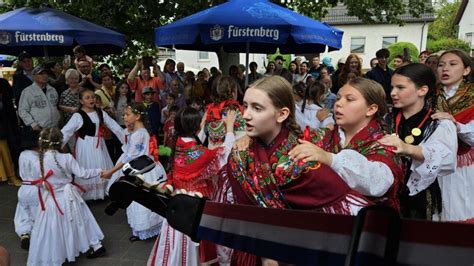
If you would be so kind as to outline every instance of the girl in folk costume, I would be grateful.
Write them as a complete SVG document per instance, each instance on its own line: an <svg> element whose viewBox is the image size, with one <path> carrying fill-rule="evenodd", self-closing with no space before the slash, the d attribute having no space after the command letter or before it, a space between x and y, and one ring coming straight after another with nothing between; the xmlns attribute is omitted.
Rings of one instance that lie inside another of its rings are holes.
<svg viewBox="0 0 474 266"><path fill-rule="evenodd" d="M330 110L322 107L323 98L326 90L323 84L318 81L315 81L306 89L305 96L302 104L301 109L306 119L310 123L304 125L303 129L307 126L313 129L325 128L326 127L333 128L334 124L333 116ZM297 121L300 126L304 124L304 122Z"/></svg>
<svg viewBox="0 0 474 266"><path fill-rule="evenodd" d="M77 138L73 155L82 167L90 168L112 169L113 163L110 157L105 144L104 137L107 128L111 130L118 138L122 143L124 138L123 134L123 130L107 113L96 107L96 101L94 93L91 89L83 88L79 93L81 107L79 111L73 115L67 124L61 130L64 137L63 142L65 145L74 134ZM89 200L103 199L105 190L106 181L97 177L85 180L77 180L77 182L85 191L82 198Z"/></svg>
<svg viewBox="0 0 474 266"><path fill-rule="evenodd" d="M174 155L174 162L170 176L170 180L175 190L183 190L213 199L214 194L218 177L218 172L226 163L235 139L233 131L236 115L236 111L228 111L227 115L224 119L226 133L224 142L222 146L215 149L208 149L200 143L199 138L195 135L201 130L205 118L201 118L199 111L189 107L180 111L176 117L175 128L177 137ZM204 256L205 252L215 251L215 246L208 243L195 243L187 236L169 226L166 220L163 223L160 237L157 240L148 261L148 265L196 265L209 259ZM201 249L201 255L197 250Z"/></svg>
<svg viewBox="0 0 474 266"><path fill-rule="evenodd" d="M329 167L338 174L347 185L358 192L373 199L377 203L381 203L399 210L399 190L403 181L403 174L398 156L388 147L377 142L384 134L381 124L386 113L385 94L380 84L364 78L356 77L341 88L338 93L337 100L334 107L336 125L334 129L323 129L319 131L308 141L302 140L290 153L291 158L305 162L319 162Z"/></svg>
<svg viewBox="0 0 474 266"><path fill-rule="evenodd" d="M32 163L31 168L22 169L28 177L28 184L36 187L41 209L37 213L31 236L31 243L28 258L27 265L62 265L66 260L72 262L81 253L89 251L87 257L94 258L103 254L105 250L100 241L105 237L88 207L80 195L80 189L73 182L72 174L80 178L92 178L101 176L101 169L93 169L87 170L81 167L71 154L64 154L59 152L63 136L58 128L45 129L40 133L39 144L39 152L30 156L36 156L36 163Z"/></svg>
<svg viewBox="0 0 474 266"><path fill-rule="evenodd" d="M459 50L451 50L443 53L439 59L438 70L438 77L442 85L438 90L436 95L434 104L438 111L432 115L432 119L449 119L455 123L458 140L457 163L456 171L451 175L446 176L439 179L443 203L442 220L453 221L463 220L474 217L474 198L472 194L474 186L474 151L473 147L474 143L474 85L463 81L464 77L468 76L472 70L470 56Z"/></svg>
<svg viewBox="0 0 474 266"><path fill-rule="evenodd" d="M21 239L21 248L25 249L29 249L31 231L32 231L39 204L38 193L38 189L34 186L28 185L40 176L39 173L34 173L33 169L37 169L38 159L38 140L34 141L24 146L25 150L19 155L19 172L24 184L18 189L18 200L14 220L15 231Z"/></svg>
<svg viewBox="0 0 474 266"><path fill-rule="evenodd" d="M384 136L379 142L386 145L395 147L394 152L402 155L402 160L405 172L405 188L401 198L401 212L404 217L430 220L439 218L442 210L441 192L438 180L444 176L454 173L456 166L457 138L455 124L448 120L432 120L433 111L428 102L436 90L436 77L431 68L423 64L409 64L395 70L391 83L392 87L391 96L394 108L394 134Z"/></svg>
<svg viewBox="0 0 474 266"><path fill-rule="evenodd" d="M303 134L295 120L295 106L290 83L280 76L273 76L257 80L247 90L244 97L244 115L246 131L250 139L249 148L232 153L227 168L235 202L239 204L257 205L261 207L301 209L327 213L354 215L363 207L371 204L361 194L353 190L329 167L323 163L296 161L291 158L289 153L298 143L299 138L309 139L314 136L308 128ZM258 264L255 256L239 252L234 252L238 265L247 265Z"/></svg>
<svg viewBox="0 0 474 266"><path fill-rule="evenodd" d="M153 169L143 175L144 181L152 185L155 185L166 182L166 173L162 165L158 160L158 146L155 138L151 138L148 129L148 119L144 105L141 103L133 103L125 108L124 117L124 121L127 127L124 145L122 147L123 153L118 160L115 165L108 173L113 174L112 178L107 188L108 191L112 183L124 175L121 169L128 162L140 156L145 155L151 156L154 160L156 165ZM160 231L163 218L144 207L136 202L132 202L130 206L126 209L128 222L132 230L132 236L128 239L131 241L143 240L158 235Z"/></svg>
<svg viewBox="0 0 474 266"><path fill-rule="evenodd" d="M245 135L243 117L242 119L243 108L237 100L239 85L234 78L227 76L217 78L213 83L216 93L216 99L214 103L209 104L206 108L205 127L209 136L208 148L212 149L221 146L224 142L226 134L226 127L224 119L228 111L233 110L238 114L234 125L234 129L236 140Z"/></svg>

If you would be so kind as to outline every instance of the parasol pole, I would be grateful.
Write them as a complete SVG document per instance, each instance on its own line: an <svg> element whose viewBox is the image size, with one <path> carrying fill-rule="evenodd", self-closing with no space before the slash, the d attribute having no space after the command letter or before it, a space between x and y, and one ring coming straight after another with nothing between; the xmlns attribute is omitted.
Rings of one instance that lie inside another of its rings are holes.
<svg viewBox="0 0 474 266"><path fill-rule="evenodd" d="M49 58L48 54L48 50L46 45L43 45L43 50L44 58L47 59Z"/></svg>
<svg viewBox="0 0 474 266"><path fill-rule="evenodd" d="M249 82L249 53L250 43L248 42L246 42L246 61L245 70L246 68L245 83L244 89L245 91L247 87Z"/></svg>

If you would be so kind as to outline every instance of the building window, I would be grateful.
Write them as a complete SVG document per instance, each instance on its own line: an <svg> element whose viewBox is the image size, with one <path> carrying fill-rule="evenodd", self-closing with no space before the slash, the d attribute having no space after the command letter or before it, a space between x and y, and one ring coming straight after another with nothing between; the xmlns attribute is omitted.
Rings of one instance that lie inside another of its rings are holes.
<svg viewBox="0 0 474 266"><path fill-rule="evenodd" d="M351 53L364 53L365 49L365 37L352 37L351 40Z"/></svg>
<svg viewBox="0 0 474 266"><path fill-rule="evenodd" d="M470 33L466 33L466 36L465 41L470 44L471 49L474 49L474 41L473 34L472 32Z"/></svg>
<svg viewBox="0 0 474 266"><path fill-rule="evenodd" d="M200 51L199 54L199 60L209 60L209 52L204 52Z"/></svg>
<svg viewBox="0 0 474 266"><path fill-rule="evenodd" d="M386 48L392 44L397 42L397 37L391 36L389 37L383 37L383 42L382 47L385 48Z"/></svg>

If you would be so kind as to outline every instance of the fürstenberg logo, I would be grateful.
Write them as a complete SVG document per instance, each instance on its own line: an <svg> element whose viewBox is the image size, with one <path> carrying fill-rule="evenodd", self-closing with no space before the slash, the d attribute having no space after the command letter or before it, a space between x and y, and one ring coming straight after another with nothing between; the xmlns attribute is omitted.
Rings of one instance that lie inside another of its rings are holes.
<svg viewBox="0 0 474 266"><path fill-rule="evenodd" d="M40 33L23 33L19 31L15 31L15 39L17 43L22 42L29 42L33 41L40 42L53 42L64 43L64 35L54 34L44 33L38 34Z"/></svg>
<svg viewBox="0 0 474 266"><path fill-rule="evenodd" d="M229 39L233 37L262 37L271 38L274 40L278 40L279 36L279 31L280 30L276 29L265 28L262 26L258 28L242 27L237 27L233 25L229 25L228 30L228 37Z"/></svg>

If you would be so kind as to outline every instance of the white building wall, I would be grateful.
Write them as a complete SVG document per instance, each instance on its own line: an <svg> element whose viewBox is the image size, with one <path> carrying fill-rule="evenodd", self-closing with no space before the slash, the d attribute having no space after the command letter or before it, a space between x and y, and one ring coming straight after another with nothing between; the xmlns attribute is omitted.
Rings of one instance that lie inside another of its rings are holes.
<svg viewBox="0 0 474 266"><path fill-rule="evenodd" d="M183 62L185 65L185 69L190 68L201 70L204 68L208 68L209 69L214 66L219 68L218 58L216 53L212 52L208 52L208 59L204 59L200 58L200 51L180 50L176 50L176 55L175 62ZM255 61L258 65L258 71L263 72L265 71L264 62L266 58L266 54L249 54L249 63ZM240 64L245 65L245 54L241 52L240 57ZM224 75L228 73L227 70L223 70Z"/></svg>
<svg viewBox="0 0 474 266"><path fill-rule="evenodd" d="M346 58L350 54L351 44L351 37L365 37L365 49L364 53L357 53L363 59L363 68L367 69L370 68L370 60L375 57L376 50L382 49L383 37L397 37L397 42L410 42L417 46L417 48L421 51L425 50L428 30L428 24L425 25L423 30L423 23L408 23L401 27L397 25L340 25L336 27L344 31L342 50L321 54L321 58L327 57L327 56L332 58L333 65L337 65L337 61L342 57ZM422 45L421 50L420 45Z"/></svg>
<svg viewBox="0 0 474 266"><path fill-rule="evenodd" d="M459 31L458 38L465 41L469 42L471 45L471 49L474 50L474 1L468 1L468 3L465 9L462 17L460 21L459 22ZM469 32L471 37L466 37Z"/></svg>

